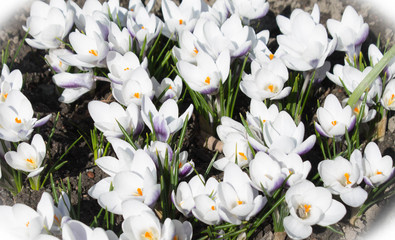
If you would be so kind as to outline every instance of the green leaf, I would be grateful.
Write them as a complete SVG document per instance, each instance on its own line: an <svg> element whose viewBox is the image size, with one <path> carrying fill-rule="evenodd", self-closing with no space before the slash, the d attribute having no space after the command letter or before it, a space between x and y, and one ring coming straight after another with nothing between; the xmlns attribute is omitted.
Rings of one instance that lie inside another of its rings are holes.
<svg viewBox="0 0 395 240"><path fill-rule="evenodd" d="M355 104L362 95L365 90L369 87L389 62L395 55L395 44L389 51L385 53L383 57L374 67L367 75L364 79L358 86L350 97L347 103L347 104L351 106L351 107L355 105Z"/></svg>

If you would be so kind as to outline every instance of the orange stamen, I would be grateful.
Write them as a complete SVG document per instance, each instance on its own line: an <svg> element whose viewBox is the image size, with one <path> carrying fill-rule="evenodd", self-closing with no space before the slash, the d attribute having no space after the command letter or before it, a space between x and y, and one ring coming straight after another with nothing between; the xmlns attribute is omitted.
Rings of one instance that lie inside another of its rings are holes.
<svg viewBox="0 0 395 240"><path fill-rule="evenodd" d="M183 20L181 18L179 21L180 26L181 25L183 24Z"/></svg>
<svg viewBox="0 0 395 240"><path fill-rule="evenodd" d="M55 213L54 218L55 220L60 227L60 223L61 224L59 219Z"/></svg>
<svg viewBox="0 0 395 240"><path fill-rule="evenodd" d="M132 8L129 10L133 12L135 10Z"/></svg>
<svg viewBox="0 0 395 240"><path fill-rule="evenodd" d="M173 240L178 240L178 236L176 234L173 238Z"/></svg>
<svg viewBox="0 0 395 240"><path fill-rule="evenodd" d="M15 121L17 123L21 123L21 119L18 119L16 116Z"/></svg>
<svg viewBox="0 0 395 240"><path fill-rule="evenodd" d="M169 85L169 89L172 89L172 87L173 86Z"/></svg>
<svg viewBox="0 0 395 240"><path fill-rule="evenodd" d="M144 25L143 27L142 25L141 29L145 29Z"/></svg>
<svg viewBox="0 0 395 240"><path fill-rule="evenodd" d="M334 127L337 123L337 121L332 121L331 123Z"/></svg>
<svg viewBox="0 0 395 240"><path fill-rule="evenodd" d="M98 56L98 52L95 50L92 49L88 52L91 54L95 56Z"/></svg>
<svg viewBox="0 0 395 240"><path fill-rule="evenodd" d="M269 57L271 61L274 57L274 54L270 54Z"/></svg>
<svg viewBox="0 0 395 240"><path fill-rule="evenodd" d="M182 167L182 163L179 163L178 168L180 169Z"/></svg>
<svg viewBox="0 0 395 240"><path fill-rule="evenodd" d="M382 174L382 172L377 170L376 171L376 175Z"/></svg>
<svg viewBox="0 0 395 240"><path fill-rule="evenodd" d="M210 77L206 77L205 82L205 83L210 84Z"/></svg>
<svg viewBox="0 0 395 240"><path fill-rule="evenodd" d="M150 232L146 231L148 232L145 232L144 236L147 240L148 239L152 240L153 239L153 235L152 232L148 231Z"/></svg>
<svg viewBox="0 0 395 240"><path fill-rule="evenodd" d="M267 121L264 119L261 121L264 123Z"/></svg>
<svg viewBox="0 0 395 240"><path fill-rule="evenodd" d="M395 100L394 101L395 95L395 94L392 94L390 99L388 101L388 105L391 105Z"/></svg>
<svg viewBox="0 0 395 240"><path fill-rule="evenodd" d="M245 154L242 152L237 153L242 157L243 160L247 160L247 158Z"/></svg>
<svg viewBox="0 0 395 240"><path fill-rule="evenodd" d="M134 96L136 98L140 98L140 94L138 93L134 93L133 97Z"/></svg>
<svg viewBox="0 0 395 240"><path fill-rule="evenodd" d="M199 51L195 48L194 48L193 52L196 54L194 55L198 54Z"/></svg>
<svg viewBox="0 0 395 240"><path fill-rule="evenodd" d="M141 188L137 188L137 192L138 196L143 196L143 193Z"/></svg>
<svg viewBox="0 0 395 240"><path fill-rule="evenodd" d="M355 113L359 114L360 111L358 107L355 107L354 110Z"/></svg>
<svg viewBox="0 0 395 240"><path fill-rule="evenodd" d="M243 201L237 201L238 206L239 205L243 204Z"/></svg>
<svg viewBox="0 0 395 240"><path fill-rule="evenodd" d="M129 69L131 68L128 67L124 68L124 71L131 70Z"/></svg>
<svg viewBox="0 0 395 240"><path fill-rule="evenodd" d="M59 61L59 66L62 67L62 61Z"/></svg>
<svg viewBox="0 0 395 240"><path fill-rule="evenodd" d="M213 211L216 210L215 206L211 206L211 208Z"/></svg>
<svg viewBox="0 0 395 240"><path fill-rule="evenodd" d="M28 227L30 223L29 220L26 224L26 227Z"/></svg>
<svg viewBox="0 0 395 240"><path fill-rule="evenodd" d="M34 164L34 160L30 159L27 159L25 160L31 164Z"/></svg>
<svg viewBox="0 0 395 240"><path fill-rule="evenodd" d="M268 87L268 88L273 94L274 90L274 87L271 83Z"/></svg>
<svg viewBox="0 0 395 240"><path fill-rule="evenodd" d="M348 173L345 173L344 175L346 179L346 184L351 184L352 183L349 179L350 177Z"/></svg>
<svg viewBox="0 0 395 240"><path fill-rule="evenodd" d="M5 99L6 99L8 95L8 93L4 94L3 95Z"/></svg>
<svg viewBox="0 0 395 240"><path fill-rule="evenodd" d="M310 210L311 206L312 205L309 205L305 204L304 207L306 215Z"/></svg>

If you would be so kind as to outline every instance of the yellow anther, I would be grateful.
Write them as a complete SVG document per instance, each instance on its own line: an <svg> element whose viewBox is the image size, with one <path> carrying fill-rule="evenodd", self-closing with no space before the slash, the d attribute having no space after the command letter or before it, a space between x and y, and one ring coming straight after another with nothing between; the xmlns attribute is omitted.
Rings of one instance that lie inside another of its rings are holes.
<svg viewBox="0 0 395 240"><path fill-rule="evenodd" d="M245 154L242 152L237 153L242 157L243 160L247 160L247 158Z"/></svg>
<svg viewBox="0 0 395 240"><path fill-rule="evenodd" d="M337 125L337 121L335 121L337 120L333 121L330 123L334 126Z"/></svg>
<svg viewBox="0 0 395 240"><path fill-rule="evenodd" d="M124 71L131 70L129 69L131 68L128 67L124 68Z"/></svg>
<svg viewBox="0 0 395 240"><path fill-rule="evenodd" d="M62 61L59 61L59 66L62 67Z"/></svg>
<svg viewBox="0 0 395 240"><path fill-rule="evenodd" d="M210 84L210 77L207 76L205 80L205 83Z"/></svg>
<svg viewBox="0 0 395 240"><path fill-rule="evenodd" d="M350 178L349 173L345 173L344 175L346 179L346 183L347 185L353 183L348 179Z"/></svg>
<svg viewBox="0 0 395 240"><path fill-rule="evenodd" d="M390 105L395 101L394 97L395 99L395 94L392 94L390 99L388 101L388 105Z"/></svg>
<svg viewBox="0 0 395 240"><path fill-rule="evenodd" d="M271 61L274 57L274 54L270 54L269 57Z"/></svg>
<svg viewBox="0 0 395 240"><path fill-rule="evenodd" d="M29 221L25 224L26 226L27 227L28 227L30 223Z"/></svg>
<svg viewBox="0 0 395 240"><path fill-rule="evenodd" d="M133 97L134 96L136 98L140 98L140 94L138 93L134 93Z"/></svg>
<svg viewBox="0 0 395 240"><path fill-rule="evenodd" d="M16 116L15 121L17 123L21 123L22 122L20 118L19 120Z"/></svg>
<svg viewBox="0 0 395 240"><path fill-rule="evenodd" d="M88 52L91 54L95 56L98 56L98 54L97 50L94 50L92 49Z"/></svg>
<svg viewBox="0 0 395 240"><path fill-rule="evenodd" d="M183 20L181 18L179 21L180 26L181 25L183 24Z"/></svg>

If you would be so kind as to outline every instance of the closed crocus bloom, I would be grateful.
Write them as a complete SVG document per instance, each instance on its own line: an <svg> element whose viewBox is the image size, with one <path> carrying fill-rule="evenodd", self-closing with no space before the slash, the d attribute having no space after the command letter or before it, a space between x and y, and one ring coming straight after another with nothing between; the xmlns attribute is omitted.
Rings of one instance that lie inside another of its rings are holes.
<svg viewBox="0 0 395 240"><path fill-rule="evenodd" d="M245 1L241 0L229 0L227 1L226 2L227 6L231 13L234 14L238 15L241 19L246 19L247 24L250 20L261 18L265 16L268 13L269 9L269 3L265 0L249 0Z"/></svg>
<svg viewBox="0 0 395 240"><path fill-rule="evenodd" d="M23 81L21 71L17 69L10 72L9 67L5 64L3 64L3 67L1 72L0 81L0 103L5 101L8 95L11 90L21 90Z"/></svg>
<svg viewBox="0 0 395 240"><path fill-rule="evenodd" d="M41 1L35 1L32 5L29 18L27 19L26 26L23 26L23 29L29 33L34 39L26 39L26 42L31 46L35 48L42 49L51 49L59 47L63 39L69 32L73 25L73 12L66 4L63 0L51 0L49 5Z"/></svg>
<svg viewBox="0 0 395 240"><path fill-rule="evenodd" d="M52 77L53 82L59 87L64 88L62 93L58 100L65 103L71 103L75 101L84 94L88 92L95 87L95 83L93 73L94 72L90 71L85 73L73 73L63 72L56 74Z"/></svg>
<svg viewBox="0 0 395 240"><path fill-rule="evenodd" d="M249 127L253 127L258 130L262 130L263 126L266 122L273 122L274 120L277 116L279 112L277 106L273 103L268 109L266 106L263 101L259 101L254 99L251 99L250 108L250 112L247 112L247 121L251 126Z"/></svg>
<svg viewBox="0 0 395 240"><path fill-rule="evenodd" d="M388 110L395 110L395 80L392 80L388 82L384 90L383 96L382 96L380 101L383 107Z"/></svg>
<svg viewBox="0 0 395 240"><path fill-rule="evenodd" d="M290 215L284 218L283 223L286 232L289 237L293 239L303 239L309 237L313 231L311 226L317 224L321 226L328 226L341 220L346 213L346 209L342 203L332 199L331 193L326 189L322 187L315 187L313 183L307 180L303 180L294 185L286 192L285 199L289 209Z"/></svg>
<svg viewBox="0 0 395 240"><path fill-rule="evenodd" d="M79 221L75 220L69 220L62 225L62 239L65 240L81 239L92 240L117 240L118 238L114 232L110 230L105 231L104 229L99 227L97 228L92 229L92 228Z"/></svg>
<svg viewBox="0 0 395 240"><path fill-rule="evenodd" d="M362 153L358 150L354 150L351 156L349 161L340 156L335 158L334 160L324 160L319 163L318 167L318 171L325 186L331 193L336 195L340 195L341 200L347 205L353 207L358 207L362 205L367 198L368 194L363 188L359 186L363 178L362 161Z"/></svg>
<svg viewBox="0 0 395 240"><path fill-rule="evenodd" d="M382 156L380 151L376 143L370 142L366 147L364 151L362 167L364 168L364 179L365 183L372 187L376 187L387 181L389 179L394 175L393 159L389 155Z"/></svg>
<svg viewBox="0 0 395 240"><path fill-rule="evenodd" d="M340 51L344 51L353 59L354 55L358 57L362 43L366 40L369 32L369 27L367 23L364 23L362 16L358 14L352 6L347 6L344 11L341 21L339 21L332 19L327 19L327 27L329 32L333 38L337 38L337 43L336 50Z"/></svg>
<svg viewBox="0 0 395 240"><path fill-rule="evenodd" d="M368 55L372 65L374 66L375 65L383 58L383 55L376 45L372 44L370 44L368 50ZM384 71L386 72L386 79L392 79L395 74L395 58L392 58L385 68L384 67Z"/></svg>
<svg viewBox="0 0 395 240"><path fill-rule="evenodd" d="M229 51L223 51L215 61L208 54L201 51L196 56L197 65L194 65L188 62L184 61L180 61L176 64L181 76L192 90L199 92L203 94L215 94L218 92L220 81L223 83L227 80L229 72L230 66L230 58Z"/></svg>
<svg viewBox="0 0 395 240"><path fill-rule="evenodd" d="M168 143L159 141L154 141L156 142L151 141L150 145L145 147L144 150L148 153L155 163L158 168L159 168L159 161L161 165L161 166L165 166L165 159L167 158L168 163L172 162L173 156L173 151L171 147Z"/></svg>
<svg viewBox="0 0 395 240"><path fill-rule="evenodd" d="M271 194L282 185L287 175L282 172L280 163L277 161L272 159L270 156L263 152L258 152L255 156L255 158L250 162L249 167L250 175L253 187L260 191L265 190L269 194Z"/></svg>
<svg viewBox="0 0 395 240"><path fill-rule="evenodd" d="M335 95L329 94L325 100L323 107L318 108L317 113L318 122L315 122L315 128L321 135L332 138L339 139L344 135L346 130L349 131L353 128L355 124L356 118L352 113L351 107L348 105L343 108Z"/></svg>
<svg viewBox="0 0 395 240"><path fill-rule="evenodd" d="M319 23L319 11L318 6L316 3L311 15L299 9L295 9L291 14L289 19L283 16L276 16L277 23L280 29L283 34L276 37L279 44L279 48L277 52L282 60L284 61L288 68L298 71L309 71L323 66L325 60L334 50L338 39L329 40L324 26Z"/></svg>
<svg viewBox="0 0 395 240"><path fill-rule="evenodd" d="M111 22L110 25L108 38L109 44L110 49L117 52L121 54L124 54L132 50L133 44L132 38L127 28L123 28L121 29L113 22Z"/></svg>
<svg viewBox="0 0 395 240"><path fill-rule="evenodd" d="M28 144L24 142L20 143L17 148L17 151L10 151L5 154L5 158L7 162L11 167L15 169L24 171L29 173L27 177L33 177L39 174L45 167L41 167L42 162L45 156L46 150L45 143L41 135L37 134L33 136L31 144Z"/></svg>
<svg viewBox="0 0 395 240"><path fill-rule="evenodd" d="M177 75L173 80L169 78L165 78L159 83L156 79L152 79L153 86L155 90L155 94L156 98L158 98L160 102L164 102L169 99L173 99L177 101L181 95L183 85L182 83L182 79ZM159 99L159 98L161 95L163 96Z"/></svg>
<svg viewBox="0 0 395 240"><path fill-rule="evenodd" d="M200 194L194 198L195 204L195 208L192 209L193 216L199 220L200 221L208 225L215 225L219 224L222 220L219 213L218 206L218 202L219 202L218 198L214 199L209 195L204 194Z"/></svg>
<svg viewBox="0 0 395 240"><path fill-rule="evenodd" d="M70 66L66 63L61 60L60 56L66 55L70 55L74 54L69 50L65 49L52 49L50 50L49 50L48 54L45 55L45 59L46 61L50 66L54 72L59 73L66 72Z"/></svg>
<svg viewBox="0 0 395 240"><path fill-rule="evenodd" d="M122 224L122 228L123 232L120 237L120 240L131 240L140 239L155 240L164 239L162 235L167 235L174 234L175 236L175 232L174 225L172 229L165 229L165 226L162 227L160 221L152 211L139 211L139 215L134 215L126 218ZM165 233L168 231L173 231L170 233Z"/></svg>
<svg viewBox="0 0 395 240"><path fill-rule="evenodd" d="M135 136L139 135L143 129L144 125L141 116L139 107L133 103L130 103L128 107L125 109L119 104L115 102L109 104L99 101L91 101L88 105L88 109L89 113L93 120L96 128L103 132L106 137L117 137L119 138L124 136L118 124L120 124L126 131L129 134L133 133L134 137Z"/></svg>
<svg viewBox="0 0 395 240"><path fill-rule="evenodd" d="M224 221L238 225L242 223L242 221L247 220L247 221L258 213L263 208L267 201L267 199L261 195L259 195L257 190L251 187L251 181L246 173L245 173L235 164L230 163L224 170L224 180L218 186L218 196L220 200L219 211L221 217Z"/></svg>

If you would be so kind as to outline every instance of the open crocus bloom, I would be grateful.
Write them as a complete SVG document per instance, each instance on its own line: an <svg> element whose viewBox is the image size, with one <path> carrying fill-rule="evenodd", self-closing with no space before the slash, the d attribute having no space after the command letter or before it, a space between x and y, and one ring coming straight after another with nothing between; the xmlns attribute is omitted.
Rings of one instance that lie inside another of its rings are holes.
<svg viewBox="0 0 395 240"><path fill-rule="evenodd" d="M69 66L67 63L63 62L59 56L66 55L70 55L74 54L69 50L65 49L53 49L49 50L48 54L45 55L45 59L47 63L51 66L52 70L57 73L65 72L68 70Z"/></svg>
<svg viewBox="0 0 395 240"><path fill-rule="evenodd" d="M390 81L389 81L386 86L384 90L383 97L382 95L381 101L380 99L382 105L385 109L394 111L395 109L395 81L394 79Z"/></svg>
<svg viewBox="0 0 395 240"><path fill-rule="evenodd" d="M296 153L300 155L307 153L314 145L316 140L316 136L314 135L309 136L305 141L303 141L305 128L303 122L300 122L297 127L295 123L291 116L285 111L281 111L273 121L274 122L268 122L264 124L262 133L264 141L266 145L264 145L262 140L259 135L255 135L252 137L248 136L248 139L253 148L260 151L267 151L267 149L276 149L285 153Z"/></svg>
<svg viewBox="0 0 395 240"><path fill-rule="evenodd" d="M21 90L23 81L21 71L17 69L11 72L6 64L3 64L3 67L1 72L0 83L0 103L5 101L8 95L11 90Z"/></svg>
<svg viewBox="0 0 395 240"><path fill-rule="evenodd" d="M73 19L74 13L66 4L63 0L61 1L51 0L49 6L47 3L40 1L36 1L32 4L30 12L30 17L27 19L26 26L22 26L24 30L29 32L33 39L26 39L26 42L31 46L35 48L41 49L45 49L56 48L60 46L62 40L69 32L73 25Z"/></svg>
<svg viewBox="0 0 395 240"><path fill-rule="evenodd" d="M274 120L277 116L279 112L277 106L273 103L268 109L266 106L263 101L259 101L254 99L251 99L250 108L250 112L245 113L247 117L247 121L250 125L250 129L252 127L256 129L257 130L262 131L263 127L263 125L267 122L273 122Z"/></svg>
<svg viewBox="0 0 395 240"><path fill-rule="evenodd" d="M112 83L112 92L114 97L117 101L123 105L128 106L132 102L141 107L142 100L144 96L151 98L153 98L154 94L153 86L152 81L149 76L146 70L144 70L141 66L131 71L128 81L127 79L123 84L118 84Z"/></svg>
<svg viewBox="0 0 395 240"><path fill-rule="evenodd" d="M173 34L172 38L176 40L176 36L180 34L183 30L187 30L192 32L200 15L201 11L206 11L208 8L207 4L201 0L190 0L182 1L178 7L173 1L169 0L162 0L162 12L165 24L163 31L163 34L169 38Z"/></svg>
<svg viewBox="0 0 395 240"><path fill-rule="evenodd" d="M162 105L158 111L155 106L152 102L148 97L144 97L143 100L141 112L142 118L144 122L153 133L153 129L159 141L167 141L170 135L176 132L182 128L184 122L189 120L191 118L193 110L193 105L191 104L185 112L180 116L178 112L178 106L175 100L171 99L166 100ZM152 123L150 122L152 118Z"/></svg>
<svg viewBox="0 0 395 240"><path fill-rule="evenodd" d="M153 78L152 80L153 86L155 90L155 94L156 98L159 98L162 94L162 97L158 100L162 103L169 99L173 99L177 101L181 95L183 85L182 83L182 79L177 75L173 80L169 78L165 78L161 81L160 85L157 80Z"/></svg>
<svg viewBox="0 0 395 240"><path fill-rule="evenodd" d="M176 193L173 189L171 196L172 201L175 206L179 212L181 212L184 216L188 217L192 216L192 210L195 206L195 202L194 198L202 194L216 198L218 182L215 178L211 177L205 183L203 175L194 175L188 183L184 181L179 184L177 187Z"/></svg>
<svg viewBox="0 0 395 240"><path fill-rule="evenodd" d="M315 122L315 128L321 135L332 138L334 137L335 139L340 138L344 135L346 130L349 131L354 127L356 119L355 115L352 114L351 109L349 105L343 108L340 103L336 96L330 93L325 100L323 107L318 108L317 113L318 122L319 123Z"/></svg>
<svg viewBox="0 0 395 240"><path fill-rule="evenodd" d="M368 122L374 119L376 115L376 110L374 109L369 109L368 105L364 103L363 108L363 114L361 122L364 123ZM352 112L355 117L358 118L358 116L362 111L362 101L360 100L358 100L354 105L352 109ZM342 105L345 106L346 106L347 102L349 99L350 98L346 98L342 100Z"/></svg>
<svg viewBox="0 0 395 240"><path fill-rule="evenodd" d="M320 15L318 5L315 4L311 15L299 9L295 9L291 14L289 19L283 16L277 16L276 18L278 26L283 34L276 37L279 44L279 48L277 52L280 56L280 57L290 69L298 71L309 71L323 66L326 58L335 50L337 39L329 40L324 26L319 23Z"/></svg>
<svg viewBox="0 0 395 240"><path fill-rule="evenodd" d="M320 175L325 187L333 194L340 195L341 200L347 205L353 207L358 207L362 205L367 198L368 194L362 187L358 186L361 182L363 178L362 161L362 153L358 150L354 150L351 156L349 161L340 156L337 157L333 160L324 160L319 163L318 167L318 171Z"/></svg>
<svg viewBox="0 0 395 240"><path fill-rule="evenodd" d="M197 65L194 65L188 62L184 61L180 61L176 64L179 71L181 76L192 90L199 92L203 94L215 94L218 92L220 81L223 83L227 80L229 72L230 64L230 58L229 51L222 51L215 62L206 52L201 51L197 54L196 59Z"/></svg>
<svg viewBox="0 0 395 240"><path fill-rule="evenodd" d="M393 161L391 157L387 155L387 156L382 157L381 153L376 143L370 142L366 147L364 151L362 167L364 168L364 179L365 183L372 187L376 187L387 181L389 179L394 175Z"/></svg>
<svg viewBox="0 0 395 240"><path fill-rule="evenodd" d="M103 132L106 137L123 137L123 134L118 124L120 124L126 131L130 135L133 131L133 135L136 136L140 134L143 129L144 124L141 118L140 111L139 107L133 103L130 103L126 110L119 104L115 102L109 104L99 101L91 101L88 105L88 109L91 116L94 122L96 128Z"/></svg>
<svg viewBox="0 0 395 240"><path fill-rule="evenodd" d="M284 87L284 83L288 80L288 72L286 67L280 59L276 58L268 62L268 64L263 65L261 68L257 69L258 64L254 64L254 68L252 68L252 74L243 74L243 81L241 81L240 86L241 91L249 97L260 101L264 100L268 98L273 100L277 99L281 99L289 95L291 87Z"/></svg>
<svg viewBox="0 0 395 240"><path fill-rule="evenodd" d="M327 77L338 86L347 88L348 91L352 93L373 68L369 66L362 71L358 69L348 65L343 66L341 65L335 65L333 70L333 74L327 72ZM377 77L372 83L369 88L368 95L366 100L367 104L372 105L376 96L376 95L380 98L382 90L382 81L380 77ZM361 97L362 100L364 98L364 94Z"/></svg>
<svg viewBox="0 0 395 240"><path fill-rule="evenodd" d="M252 186L258 190L261 191L265 190L268 194L271 194L282 185L287 175L282 172L280 163L277 161L272 159L270 156L263 152L258 152L255 156L255 158L251 161L249 165L250 175L252 182Z"/></svg>
<svg viewBox="0 0 395 240"><path fill-rule="evenodd" d="M337 43L336 50L341 51L345 51L352 59L354 56L358 57L362 43L366 40L369 32L369 28L368 24L363 22L362 16L357 13L353 7L347 6L345 9L340 22L336 20L332 19L327 19L327 27L329 32L333 38L337 38Z"/></svg>
<svg viewBox="0 0 395 240"><path fill-rule="evenodd" d="M6 99L5 99L4 103L0 103L0 138L7 141L14 142L24 141L29 139L34 127L38 127L41 126L47 122L52 115L48 115L40 120L33 118L33 111L32 106L29 100L18 90L11 90L8 94Z"/></svg>
<svg viewBox="0 0 395 240"><path fill-rule="evenodd" d="M267 201L267 199L261 195L258 194L258 191L251 187L251 181L247 174L242 171L236 164L228 164L224 171L224 180L218 186L218 196L220 200L219 211L221 217L224 221L238 225L242 223L242 221L247 220L247 221L258 213L263 208Z"/></svg>
<svg viewBox="0 0 395 240"><path fill-rule="evenodd" d="M303 180L293 186L286 192L285 199L289 209L290 215L284 218L283 223L287 235L293 239L304 239L311 235L312 231L312 227L310 226L317 224L321 226L328 226L341 220L346 213L346 209L342 203L332 199L331 193L326 189L322 187L316 187L311 181Z"/></svg>
<svg viewBox="0 0 395 240"><path fill-rule="evenodd" d="M119 53L114 51L110 51L106 58L107 66L110 72L108 76L114 84L122 84L131 78L134 69L141 67L146 70L147 64L147 59L145 58L141 64L137 56L132 52L128 52L123 55Z"/></svg>
<svg viewBox="0 0 395 240"><path fill-rule="evenodd" d="M174 46L172 50L172 53L175 58L179 61L183 60L184 61L194 64L196 63L196 57L199 50L196 43L197 39L196 36L189 31L187 30L183 30L185 31L182 31L179 37L178 42L180 47Z"/></svg>
<svg viewBox="0 0 395 240"><path fill-rule="evenodd" d="M33 177L37 175L44 169L41 165L46 153L46 148L45 143L40 134L35 134L32 140L31 145L23 142L18 145L17 151L10 151L5 154L5 158L7 162L11 167L15 169L24 171L29 172L28 177Z"/></svg>

